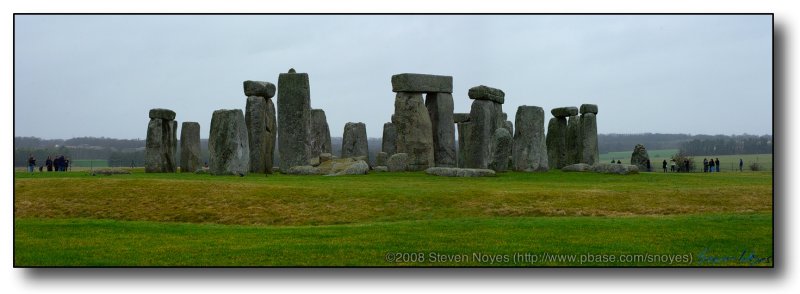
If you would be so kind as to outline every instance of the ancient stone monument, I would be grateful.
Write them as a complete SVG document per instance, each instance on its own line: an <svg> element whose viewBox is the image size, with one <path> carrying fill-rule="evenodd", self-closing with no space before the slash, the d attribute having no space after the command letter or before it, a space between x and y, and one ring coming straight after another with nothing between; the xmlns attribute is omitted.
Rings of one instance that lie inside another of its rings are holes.
<svg viewBox="0 0 800 294"><path fill-rule="evenodd" d="M274 147L276 135L276 119L275 107L270 98L274 97L276 90L275 84L261 81L252 81L248 80L243 82L244 91L247 98L245 118L248 132L248 136L250 155L250 162L249 171L255 173L272 173Z"/></svg>
<svg viewBox="0 0 800 294"><path fill-rule="evenodd" d="M325 112L321 109L311 109L311 129L310 133L311 155L311 159L318 158L323 153L332 153L332 147L330 131Z"/></svg>
<svg viewBox="0 0 800 294"><path fill-rule="evenodd" d="M551 168L562 168L567 165L572 164L569 160L568 156L569 150L567 143L568 122L567 117L573 116L578 114L578 108L573 107L552 108L551 113L554 117L550 120L546 137L548 156L548 163Z"/></svg>
<svg viewBox="0 0 800 294"><path fill-rule="evenodd" d="M201 162L200 158L201 154L200 141L200 125L196 122L183 122L181 126L180 145L181 145L180 166L181 172L193 172L201 168Z"/></svg>
<svg viewBox="0 0 800 294"><path fill-rule="evenodd" d="M208 144L210 156L209 173L213 175L238 175L243 176L247 174L250 166L250 154L247 130L244 115L240 109L234 109L232 110L217 110L213 112L210 128L210 132Z"/></svg>
<svg viewBox="0 0 800 294"><path fill-rule="evenodd" d="M368 159L368 143L365 123L359 122L355 123L353 122L349 122L345 124L342 143L341 158L349 158L364 157Z"/></svg>
<svg viewBox="0 0 800 294"><path fill-rule="evenodd" d="M580 146L580 117L576 114L568 117L565 143L567 151L566 152L566 165L580 163L582 155L582 149Z"/></svg>
<svg viewBox="0 0 800 294"><path fill-rule="evenodd" d="M396 153L391 155L387 161L387 165L388 171L393 172L400 172L408 170L408 162L409 158L406 153Z"/></svg>
<svg viewBox="0 0 800 294"><path fill-rule="evenodd" d="M294 69L290 69L288 73L280 73L278 81L278 95L277 99L278 121L278 145L280 160L280 171L288 171L291 166L302 166L310 164L311 152L310 136L311 121L310 90L308 74L304 73L296 73Z"/></svg>
<svg viewBox="0 0 800 294"><path fill-rule="evenodd" d="M453 117L453 98L451 93L427 93L425 102L431 121L433 138L435 167L455 167L457 163L455 141L455 127Z"/></svg>
<svg viewBox="0 0 800 294"><path fill-rule="evenodd" d="M537 172L543 172L549 170L546 141L544 131L544 112L541 107L524 105L518 107L515 120L515 131L513 143L513 158L514 170L518 171Z"/></svg>
<svg viewBox="0 0 800 294"><path fill-rule="evenodd" d="M599 148L597 138L597 126L596 115L598 111L597 105L591 104L583 104L580 108L581 117L580 120L580 145L582 157L580 162L593 165L599 162Z"/></svg>
<svg viewBox="0 0 800 294"><path fill-rule="evenodd" d="M384 124L383 129L382 141L381 150L387 154L388 157L396 153L396 129L393 123L389 122Z"/></svg>
<svg viewBox="0 0 800 294"><path fill-rule="evenodd" d="M637 144L635 147L631 156L631 165L636 165L639 171L650 171L647 167L647 163L649 160L649 156L647 151L645 147L641 144Z"/></svg>
<svg viewBox="0 0 800 294"><path fill-rule="evenodd" d="M494 133L492 142L493 150L493 156L491 165L491 169L498 172L503 172L509 169L509 159L512 155L512 143L513 141L511 133L505 128L497 128Z"/></svg>
<svg viewBox="0 0 800 294"><path fill-rule="evenodd" d="M434 146L434 128L430 115L421 95L426 92L430 97L436 97L431 103L436 104L435 114L440 121L437 121L437 138L447 137L446 127L440 125L442 121L452 123L452 107L446 108L448 96L450 100L449 104L452 105L452 97L448 95L438 95L441 93L452 94L452 77L421 74L404 73L404 74L393 75L391 79L393 90L396 94L395 103L395 113L391 118L396 130L396 148L395 152L408 154L408 169L414 171L423 170L435 165L435 150L443 150L440 155L443 161L455 163L454 153L452 160L446 150L454 147L454 139L437 139L438 148ZM448 141L453 146L448 148ZM450 114L446 114L449 108ZM390 172L393 167L389 166ZM453 132L448 133L454 136Z"/></svg>
<svg viewBox="0 0 800 294"><path fill-rule="evenodd" d="M145 172L150 173L163 173L176 172L177 165L176 161L177 143L177 122L174 121L176 115L174 111L167 109L156 108L149 111L150 120L148 124L145 153Z"/></svg>
<svg viewBox="0 0 800 294"><path fill-rule="evenodd" d="M481 85L471 88L468 92L469 98L474 100L471 107L468 130L469 136L465 137L464 155L465 167L472 168L485 169L491 167L494 160L494 139L495 130L499 128L506 128L505 119L502 114L502 105L504 102L504 93L502 90Z"/></svg>

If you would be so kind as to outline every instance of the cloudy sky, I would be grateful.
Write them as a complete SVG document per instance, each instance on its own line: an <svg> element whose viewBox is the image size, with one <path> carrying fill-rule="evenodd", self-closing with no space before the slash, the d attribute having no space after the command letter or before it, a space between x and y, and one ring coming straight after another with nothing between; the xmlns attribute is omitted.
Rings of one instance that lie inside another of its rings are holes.
<svg viewBox="0 0 800 294"><path fill-rule="evenodd" d="M502 89L507 94L504 108L512 121L518 105L542 106L550 118L550 108L588 103L599 104L598 131L604 133L772 134L772 18L768 15L298 15L19 15L15 16L15 86L14 109L15 135L60 138L87 136L145 139L149 108L167 108L177 111L177 121L199 121L203 138L207 137L212 112L217 109L245 108L246 99L242 87L243 80L260 80L277 83L278 74L292 68L310 75L312 107L325 109L333 136L341 136L345 122L366 122L369 137L380 137L383 123L389 121L394 106L390 80L392 74L411 72L454 76L455 112L469 112L468 88L481 84Z"/></svg>

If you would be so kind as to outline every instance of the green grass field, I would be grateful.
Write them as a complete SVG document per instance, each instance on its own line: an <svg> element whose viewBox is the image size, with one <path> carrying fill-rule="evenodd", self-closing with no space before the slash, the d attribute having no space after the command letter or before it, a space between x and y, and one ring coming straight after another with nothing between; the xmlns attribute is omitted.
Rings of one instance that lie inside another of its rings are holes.
<svg viewBox="0 0 800 294"><path fill-rule="evenodd" d="M553 171L546 173L504 173L492 178L446 178L417 173L374 173L369 175L336 177L272 175L268 176L224 177L190 174L146 174L137 169L131 175L91 176L84 172L29 174L14 174L15 266L449 266L772 266L772 172L701 174L653 173L625 176Z"/></svg>

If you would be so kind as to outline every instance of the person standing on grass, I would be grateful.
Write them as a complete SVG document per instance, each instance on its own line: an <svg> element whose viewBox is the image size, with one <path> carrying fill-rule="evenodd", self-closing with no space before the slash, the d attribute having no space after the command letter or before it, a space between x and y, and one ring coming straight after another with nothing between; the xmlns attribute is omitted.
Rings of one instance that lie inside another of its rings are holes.
<svg viewBox="0 0 800 294"><path fill-rule="evenodd" d="M47 171L50 172L53 170L53 159L52 161L51 156L48 156L46 160L45 164L47 168Z"/></svg>
<svg viewBox="0 0 800 294"><path fill-rule="evenodd" d="M720 168L721 168L719 159L717 157L716 160L716 172L720 172Z"/></svg>
<svg viewBox="0 0 800 294"><path fill-rule="evenodd" d="M739 166L740 172L744 171L743 170L743 161L740 157Z"/></svg>
<svg viewBox="0 0 800 294"><path fill-rule="evenodd" d="M684 162L684 164L686 172L689 172L689 163L688 159L685 159Z"/></svg>
<svg viewBox="0 0 800 294"><path fill-rule="evenodd" d="M646 161L646 167L648 172L652 171L651 170L651 162L648 158Z"/></svg>
<svg viewBox="0 0 800 294"><path fill-rule="evenodd" d="M33 154L29 154L28 163L28 171L33 174L36 163L36 161L35 158L31 155Z"/></svg>
<svg viewBox="0 0 800 294"><path fill-rule="evenodd" d="M675 172L675 169L676 163L674 159L671 159L670 163L671 171L671 172Z"/></svg>
<svg viewBox="0 0 800 294"><path fill-rule="evenodd" d="M715 168L715 163L713 159L713 158L709 160L709 172L713 173Z"/></svg>
<svg viewBox="0 0 800 294"><path fill-rule="evenodd" d="M70 167L70 161L68 157L66 157L64 163L65 167L65 171L69 171L71 170Z"/></svg>
<svg viewBox="0 0 800 294"><path fill-rule="evenodd" d="M709 163L708 162L707 158L704 158L703 163L703 173L708 172Z"/></svg>
<svg viewBox="0 0 800 294"><path fill-rule="evenodd" d="M666 173L667 171L667 161L664 159L662 163L663 172Z"/></svg>

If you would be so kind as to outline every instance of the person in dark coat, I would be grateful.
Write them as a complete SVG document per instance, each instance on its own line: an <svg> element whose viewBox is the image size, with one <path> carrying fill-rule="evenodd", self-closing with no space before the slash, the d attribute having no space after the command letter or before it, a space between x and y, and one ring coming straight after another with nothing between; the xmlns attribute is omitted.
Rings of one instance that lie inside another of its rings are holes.
<svg viewBox="0 0 800 294"><path fill-rule="evenodd" d="M689 172L689 163L688 159L685 159L684 162L684 164L686 172Z"/></svg>
<svg viewBox="0 0 800 294"><path fill-rule="evenodd" d="M710 161L709 159L709 172L714 172L715 168L715 163L713 159L713 157Z"/></svg>
<svg viewBox="0 0 800 294"><path fill-rule="evenodd" d="M667 161L664 159L662 163L663 172L665 172L666 174L667 170Z"/></svg>
<svg viewBox="0 0 800 294"><path fill-rule="evenodd" d="M744 171L743 170L743 161L740 157L739 166L740 172Z"/></svg>
<svg viewBox="0 0 800 294"><path fill-rule="evenodd" d="M708 172L709 163L708 162L707 158L704 158L703 163L703 172Z"/></svg>
<svg viewBox="0 0 800 294"><path fill-rule="evenodd" d="M718 158L715 159L716 168L716 172L720 172L720 162Z"/></svg>
<svg viewBox="0 0 800 294"><path fill-rule="evenodd" d="M53 159L52 161L51 156L48 156L46 160L45 164L47 168L47 171L50 172L53 170Z"/></svg>
<svg viewBox="0 0 800 294"><path fill-rule="evenodd" d="M29 154L28 163L28 171L31 173L33 173L36 165L36 159L31 155L33 154Z"/></svg>
<svg viewBox="0 0 800 294"><path fill-rule="evenodd" d="M646 167L648 172L651 171L651 162L648 158L646 161Z"/></svg>

